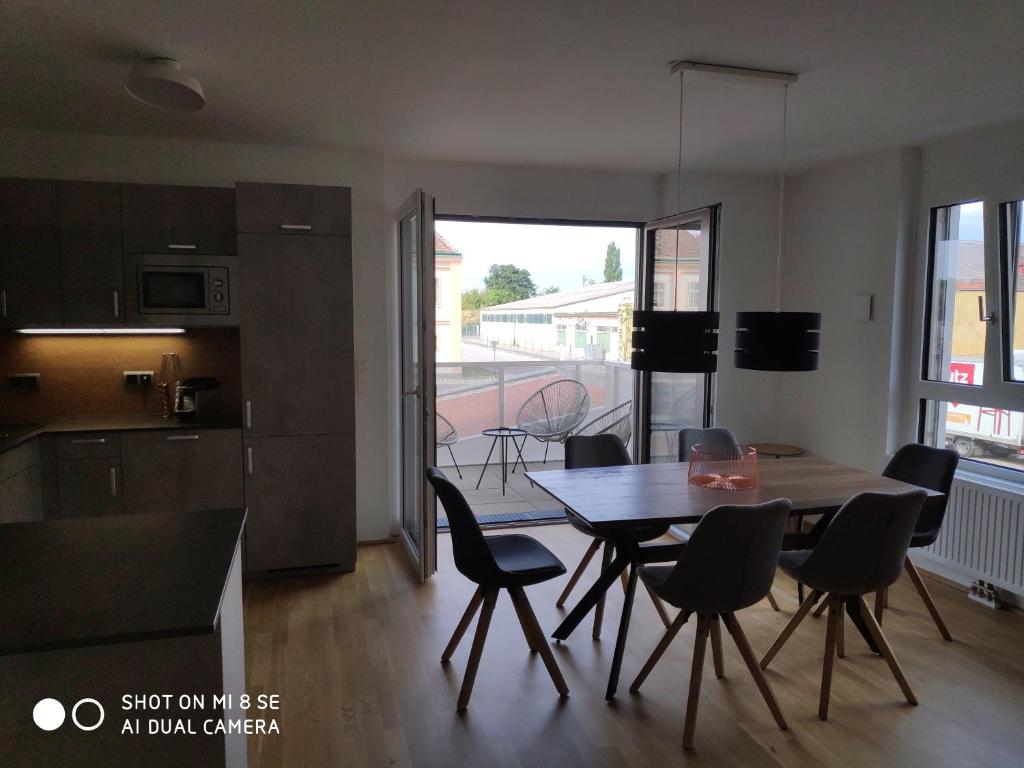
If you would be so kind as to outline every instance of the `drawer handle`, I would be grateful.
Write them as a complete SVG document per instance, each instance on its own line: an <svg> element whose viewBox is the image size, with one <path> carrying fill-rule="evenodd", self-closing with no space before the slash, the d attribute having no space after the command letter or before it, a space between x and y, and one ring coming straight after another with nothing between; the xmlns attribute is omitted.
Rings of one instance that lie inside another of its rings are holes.
<svg viewBox="0 0 1024 768"><path fill-rule="evenodd" d="M71 444L79 445L92 444L106 444L106 438L80 438L78 439L71 439Z"/></svg>
<svg viewBox="0 0 1024 768"><path fill-rule="evenodd" d="M168 244L168 249L185 250L194 250L198 247L194 244Z"/></svg>
<svg viewBox="0 0 1024 768"><path fill-rule="evenodd" d="M0 289L0 316L7 318L7 297L5 289Z"/></svg>
<svg viewBox="0 0 1024 768"><path fill-rule="evenodd" d="M249 476L253 475L253 448L250 446L246 448L247 454L247 466Z"/></svg>
<svg viewBox="0 0 1024 768"><path fill-rule="evenodd" d="M280 224L280 229L285 230L295 230L308 231L312 230L312 225L306 224Z"/></svg>
<svg viewBox="0 0 1024 768"><path fill-rule="evenodd" d="M252 401L247 399L246 404L246 426L248 429L252 429Z"/></svg>
<svg viewBox="0 0 1024 768"><path fill-rule="evenodd" d="M115 467L110 467L110 491L112 497L117 497L117 471Z"/></svg>
<svg viewBox="0 0 1024 768"><path fill-rule="evenodd" d="M171 441L198 440L200 436L197 434L190 434L186 435L170 435L165 437L166 440Z"/></svg>
<svg viewBox="0 0 1024 768"><path fill-rule="evenodd" d="M113 315L115 319L119 319L119 293L116 289L113 292Z"/></svg>

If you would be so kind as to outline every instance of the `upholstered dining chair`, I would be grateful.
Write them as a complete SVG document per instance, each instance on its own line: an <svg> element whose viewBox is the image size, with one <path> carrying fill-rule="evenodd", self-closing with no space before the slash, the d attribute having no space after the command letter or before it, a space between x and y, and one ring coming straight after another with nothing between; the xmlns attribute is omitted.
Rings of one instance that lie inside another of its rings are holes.
<svg viewBox="0 0 1024 768"><path fill-rule="evenodd" d="M504 589L509 593L531 652L539 653L560 697L568 697L569 691L523 588L561 576L566 570L560 560L542 544L531 537L518 534L484 536L471 509L459 489L435 467L429 467L426 474L448 516L456 568L469 580L477 584L477 588L442 655L442 664L448 663L478 610L480 614L456 709L462 711L468 707L491 619L500 592Z"/></svg>
<svg viewBox="0 0 1024 768"><path fill-rule="evenodd" d="M567 438L565 446L565 469L575 469L630 465L632 461L629 452L621 439L613 434L606 433L590 436L573 435ZM567 510L567 521L577 530L593 539L556 602L557 607L562 608L594 555L604 545L602 568L607 568L613 556L614 544L580 517ZM647 526L633 532L639 542L650 541L663 535L668 531L669 525ZM602 596L595 607L593 638L600 639L606 598ZM664 624L669 627L671 621L661 600L648 588L649 593Z"/></svg>
<svg viewBox="0 0 1024 768"><path fill-rule="evenodd" d="M898 578L926 495L923 489L894 494L866 492L857 495L847 501L831 520L813 549L784 551L778 561L782 570L812 590L760 662L761 669L765 669L819 599L827 600L828 617L818 715L821 720L827 720L834 658L844 656L844 604L858 611L869 634L890 668L908 703L916 706L917 700L889 644L863 596L887 587Z"/></svg>
<svg viewBox="0 0 1024 768"><path fill-rule="evenodd" d="M710 635L716 676L721 678L725 675L720 625L724 623L778 726L786 731L787 725L777 701L735 616L737 611L761 601L771 588L780 554L786 522L792 506L788 499L779 499L754 506L724 505L708 511L696 527L675 565L648 565L640 567L639 576L660 598L681 610L631 685L630 692L636 694L691 613L698 615L685 718L683 745L686 750L693 749L700 688L707 640Z"/></svg>

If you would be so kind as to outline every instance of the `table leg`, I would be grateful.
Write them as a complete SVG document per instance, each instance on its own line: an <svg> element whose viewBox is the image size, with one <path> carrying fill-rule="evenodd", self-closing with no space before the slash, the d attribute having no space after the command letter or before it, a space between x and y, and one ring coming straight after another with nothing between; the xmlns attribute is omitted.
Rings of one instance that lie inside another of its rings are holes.
<svg viewBox="0 0 1024 768"><path fill-rule="evenodd" d="M521 452L521 447L513 436L512 440L518 455L513 465L512 472L514 474L517 466L522 463L525 472L529 471ZM525 446L525 438L524 436L523 447Z"/></svg>
<svg viewBox="0 0 1024 768"><path fill-rule="evenodd" d="M500 453L502 472L502 494L504 498L506 492L507 472L507 437L503 435L500 439L501 443L500 449Z"/></svg>
<svg viewBox="0 0 1024 768"><path fill-rule="evenodd" d="M598 600L619 577L619 574L629 566L632 558L632 552L624 552L620 547L616 546L614 559L569 613L563 621L552 634L553 639L566 640L586 616L595 606Z"/></svg>
<svg viewBox="0 0 1024 768"><path fill-rule="evenodd" d="M621 666L625 648L638 575L636 561L631 564L624 599L624 603L618 631L606 693L606 700L610 700L615 697Z"/></svg>
<svg viewBox="0 0 1024 768"><path fill-rule="evenodd" d="M496 443L498 439L496 436L492 441L492 445L490 449L476 486L476 489L479 490L480 484L488 466L490 458L492 454Z"/></svg>
<svg viewBox="0 0 1024 768"><path fill-rule="evenodd" d="M860 610L860 598L853 596L844 599L847 614L873 653L881 656L881 651L872 636Z"/></svg>

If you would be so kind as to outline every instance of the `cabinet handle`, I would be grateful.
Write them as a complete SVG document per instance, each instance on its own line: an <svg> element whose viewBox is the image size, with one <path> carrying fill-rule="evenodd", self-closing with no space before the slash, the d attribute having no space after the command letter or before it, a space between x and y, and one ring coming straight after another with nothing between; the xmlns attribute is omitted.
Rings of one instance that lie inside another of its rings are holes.
<svg viewBox="0 0 1024 768"><path fill-rule="evenodd" d="M252 401L247 399L246 404L246 426L248 429L252 429Z"/></svg>
<svg viewBox="0 0 1024 768"><path fill-rule="evenodd" d="M253 449L250 445L246 450L247 456L247 469L249 475L253 475Z"/></svg>
<svg viewBox="0 0 1024 768"><path fill-rule="evenodd" d="M198 247L194 244L168 244L168 249L183 250L194 250Z"/></svg>
<svg viewBox="0 0 1024 768"><path fill-rule="evenodd" d="M106 444L106 438L79 438L77 439L71 439L71 444L79 445L90 444Z"/></svg>
<svg viewBox="0 0 1024 768"><path fill-rule="evenodd" d="M168 441L174 441L195 440L199 440L199 434L189 434L185 435L171 435L164 437Z"/></svg>
<svg viewBox="0 0 1024 768"><path fill-rule="evenodd" d="M7 318L7 298L5 289L0 289L0 314L3 318Z"/></svg>
<svg viewBox="0 0 1024 768"><path fill-rule="evenodd" d="M312 226L308 224L280 224L280 229L285 230L295 230L308 231L312 230Z"/></svg>
<svg viewBox="0 0 1024 768"><path fill-rule="evenodd" d="M117 489L117 471L116 467L110 467L110 491L112 497L117 497L118 494Z"/></svg>
<svg viewBox="0 0 1024 768"><path fill-rule="evenodd" d="M119 319L119 293L116 289L113 292L113 315L115 319Z"/></svg>

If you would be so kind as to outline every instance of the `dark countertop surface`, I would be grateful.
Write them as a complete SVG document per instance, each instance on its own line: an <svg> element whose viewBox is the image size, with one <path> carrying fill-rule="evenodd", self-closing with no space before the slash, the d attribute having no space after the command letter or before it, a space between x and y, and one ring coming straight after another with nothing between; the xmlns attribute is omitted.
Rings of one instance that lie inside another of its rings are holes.
<svg viewBox="0 0 1024 768"><path fill-rule="evenodd" d="M241 427L241 417L225 418L200 422L179 422L173 419L166 420L159 416L147 415L101 415L95 416L67 417L43 424L0 424L0 453L29 441L40 435L77 432L104 431L166 430L177 429L189 430L202 429L228 429Z"/></svg>
<svg viewBox="0 0 1024 768"><path fill-rule="evenodd" d="M217 629L221 600L245 520L244 510L221 510L196 513L132 515L4 524L0 544L0 655L5 655L210 633Z"/></svg>

